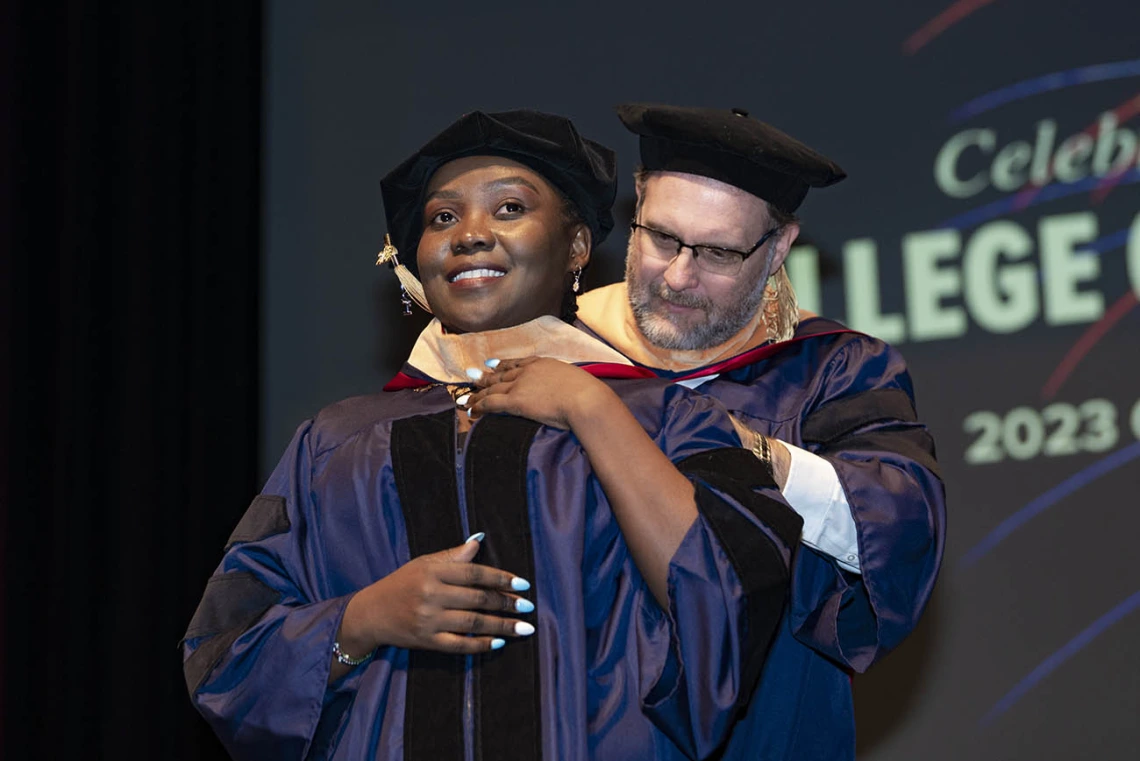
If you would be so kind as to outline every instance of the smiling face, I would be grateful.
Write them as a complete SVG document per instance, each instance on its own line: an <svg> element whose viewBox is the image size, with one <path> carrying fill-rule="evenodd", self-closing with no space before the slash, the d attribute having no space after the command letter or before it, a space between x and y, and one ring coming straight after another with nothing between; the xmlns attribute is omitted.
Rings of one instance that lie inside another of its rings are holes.
<svg viewBox="0 0 1140 761"><path fill-rule="evenodd" d="M501 157L475 156L450 161L435 172L428 185L424 209L424 230L416 253L419 273L431 310L451 332L473 332L511 327L544 315L559 315L569 273L589 262L590 232L584 224L569 224L563 213L564 199L540 174L520 163Z"/></svg>
<svg viewBox="0 0 1140 761"><path fill-rule="evenodd" d="M630 238L626 268L626 282L632 310L642 333L649 342L664 349L685 350L707 349L728 341L752 319L761 304L767 277L781 265L798 233L797 224L784 225L770 240L745 260L736 276L713 274L696 267L691 249L685 248L670 262L645 254L646 236L636 231ZM687 242L746 251L773 225L765 201L734 186L706 177L678 172L651 172L639 190L637 221Z"/></svg>

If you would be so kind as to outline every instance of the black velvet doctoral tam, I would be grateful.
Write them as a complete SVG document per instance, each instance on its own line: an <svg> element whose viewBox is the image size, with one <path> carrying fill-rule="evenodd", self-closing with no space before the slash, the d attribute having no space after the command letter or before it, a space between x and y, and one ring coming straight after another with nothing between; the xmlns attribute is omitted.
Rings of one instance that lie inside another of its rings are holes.
<svg viewBox="0 0 1140 761"><path fill-rule="evenodd" d="M381 186L389 233L400 252L400 262L416 272L416 251L423 229L423 206L426 188L433 174L445 163L468 156L502 156L526 165L540 174L576 205L592 233L594 247L603 241L614 225L611 209L616 193L616 160L614 152L601 144L582 137L568 118L531 110L517 110L496 113L470 112L445 129L382 179Z"/></svg>
<svg viewBox="0 0 1140 761"><path fill-rule="evenodd" d="M847 175L837 164L789 135L750 116L742 109L697 108L634 103L618 106L617 112L624 125L640 137L640 153L643 166L650 171L672 171L706 176L742 189L766 201L790 215L802 203L810 187L824 187L842 181Z"/></svg>

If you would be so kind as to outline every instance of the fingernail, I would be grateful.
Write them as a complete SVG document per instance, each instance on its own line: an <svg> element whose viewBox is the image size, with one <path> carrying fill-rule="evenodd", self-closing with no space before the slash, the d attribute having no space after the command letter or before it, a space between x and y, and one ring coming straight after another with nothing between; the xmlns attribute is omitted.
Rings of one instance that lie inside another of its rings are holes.
<svg viewBox="0 0 1140 761"><path fill-rule="evenodd" d="M485 532L478 532L473 534L466 539L464 543L467 543L472 541L481 542L485 537Z"/></svg>
<svg viewBox="0 0 1140 761"><path fill-rule="evenodd" d="M494 369L500 364L501 360L494 358L485 360L484 364L490 369Z"/></svg>
<svg viewBox="0 0 1140 761"><path fill-rule="evenodd" d="M520 621L516 623L514 629L517 636L531 636L535 631L535 627L529 623Z"/></svg>
<svg viewBox="0 0 1140 761"><path fill-rule="evenodd" d="M472 408L468 408L465 410L468 418L470 418L474 415L472 415Z"/></svg>
<svg viewBox="0 0 1140 761"><path fill-rule="evenodd" d="M514 577L511 581L511 588L515 591L525 591L530 589L530 583L526 580L519 577Z"/></svg>
<svg viewBox="0 0 1140 761"><path fill-rule="evenodd" d="M483 376L483 372L477 368L467 368L464 373L472 380L478 380Z"/></svg>
<svg viewBox="0 0 1140 761"><path fill-rule="evenodd" d="M535 610L534 604L528 600L519 598L515 603L515 610L522 613L529 613Z"/></svg>
<svg viewBox="0 0 1140 761"><path fill-rule="evenodd" d="M461 407L466 405L470 398L471 394L467 393L469 394L464 394L456 398L455 401L456 404Z"/></svg>
<svg viewBox="0 0 1140 761"><path fill-rule="evenodd" d="M491 649L496 650L501 649L506 643L504 639L500 638L494 638L491 642Z"/></svg>

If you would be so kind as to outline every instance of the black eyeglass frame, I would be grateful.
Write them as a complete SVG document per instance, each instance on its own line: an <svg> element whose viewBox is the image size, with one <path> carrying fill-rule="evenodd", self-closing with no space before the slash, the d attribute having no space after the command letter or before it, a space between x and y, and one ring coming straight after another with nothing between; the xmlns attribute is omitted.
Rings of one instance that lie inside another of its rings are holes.
<svg viewBox="0 0 1140 761"><path fill-rule="evenodd" d="M675 235L644 225L636 221L631 221L630 228L632 233L639 229L643 229L651 233L670 239L677 244L677 248L674 259L678 256L685 247L692 250L695 264L700 258L698 248L713 249L741 256L741 265L778 231L782 228L779 224L766 232L747 252L734 249L704 244L690 244L683 241Z"/></svg>

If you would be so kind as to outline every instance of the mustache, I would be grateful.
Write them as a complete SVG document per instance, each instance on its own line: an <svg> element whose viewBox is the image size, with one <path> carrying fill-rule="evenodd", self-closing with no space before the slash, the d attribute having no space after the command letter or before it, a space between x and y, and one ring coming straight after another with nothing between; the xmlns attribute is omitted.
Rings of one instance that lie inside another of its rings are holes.
<svg viewBox="0 0 1140 761"><path fill-rule="evenodd" d="M708 299L702 297L695 294L673 291L666 283L662 282L649 290L655 297L672 304L683 307L701 309L707 311L711 305Z"/></svg>

